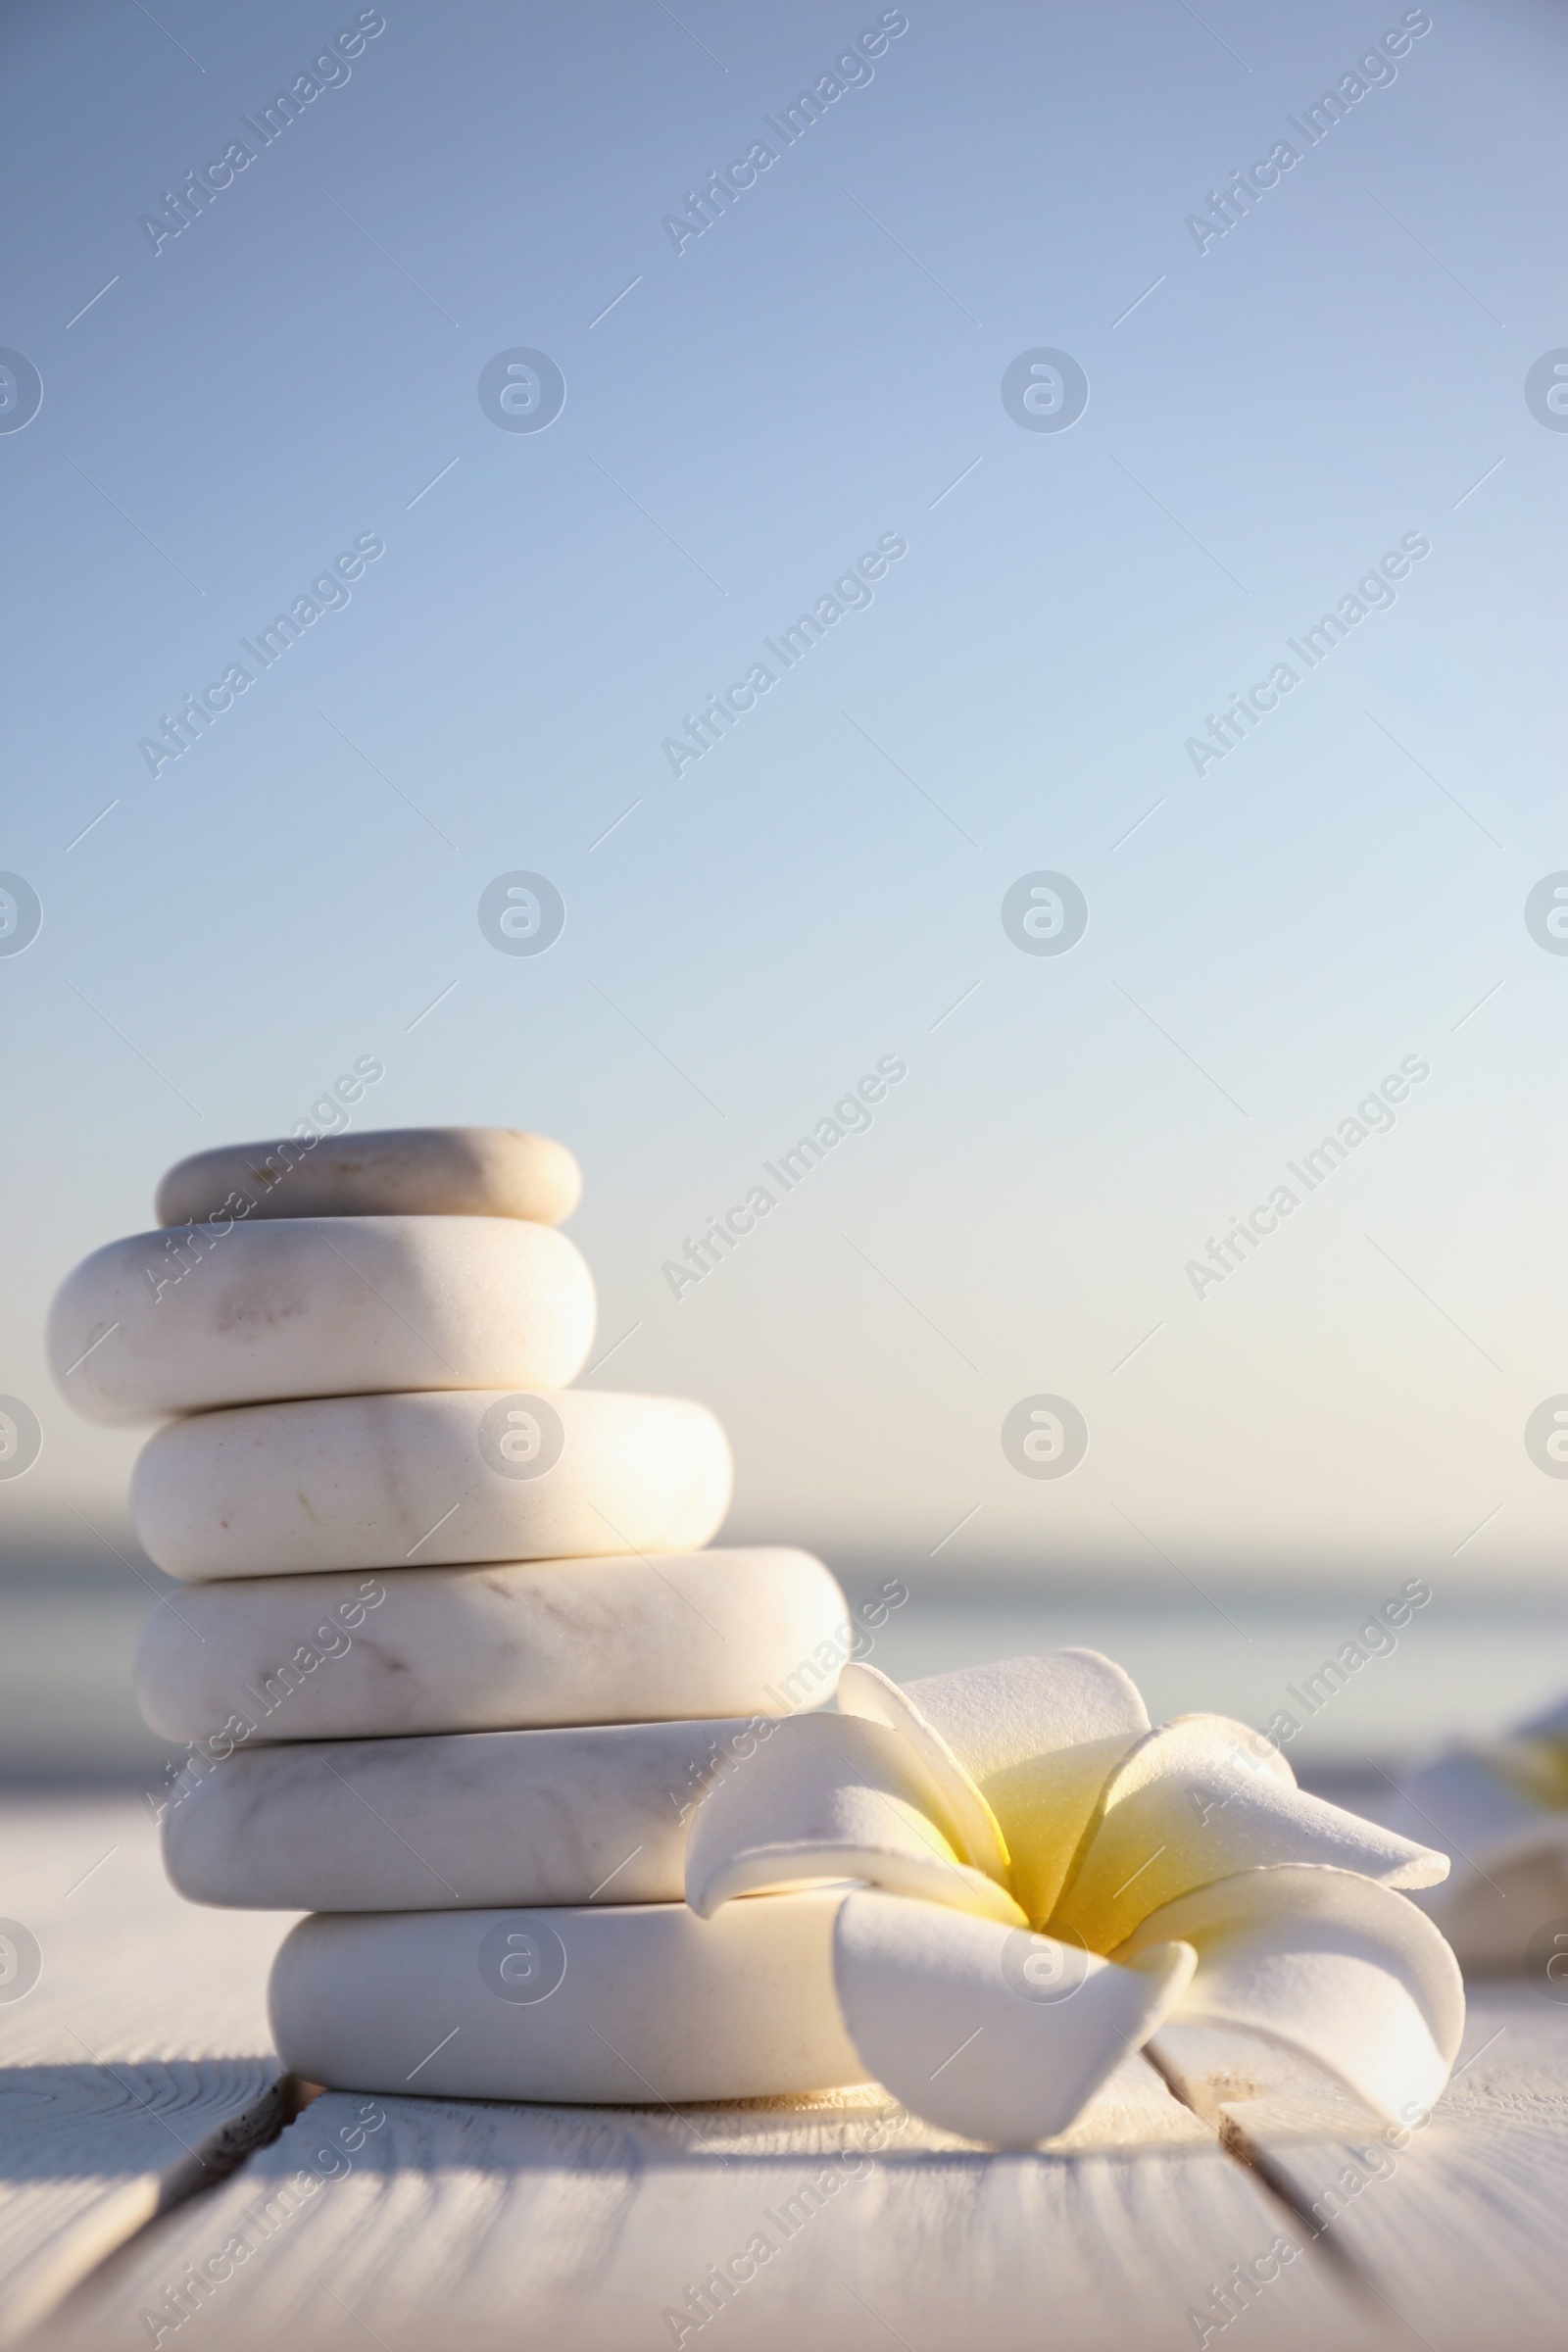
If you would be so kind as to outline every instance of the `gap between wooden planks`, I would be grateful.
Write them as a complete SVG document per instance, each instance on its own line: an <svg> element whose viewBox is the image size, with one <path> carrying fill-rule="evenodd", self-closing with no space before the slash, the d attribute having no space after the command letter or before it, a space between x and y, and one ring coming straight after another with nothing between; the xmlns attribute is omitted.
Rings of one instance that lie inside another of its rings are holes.
<svg viewBox="0 0 1568 2352"><path fill-rule="evenodd" d="M1064 2142L1033 2155L988 2155L907 2122L874 2089L798 2103L705 2109L569 2109L325 2094L223 2185L147 2230L80 2285L40 2339L53 2352L141 2343L241 2351L284 2343L294 2352L378 2343L388 2352L512 2352L519 2341L573 2352L704 2343L740 2352L853 2352L901 2343L910 2352L1122 2352L1228 2339L1265 2352L1428 2345L1436 2352L1561 2352L1568 2268L1559 2217L1568 2177L1568 2017L1527 1990L1480 1994L1455 2086L1403 2154L1393 2155L1329 2086L1266 2064L1254 2082L1232 2070L1224 2109L1293 2180L1301 2207L1353 2252L1362 2284L1321 2259L1270 2194L1133 2058ZM1301 2248L1266 2285L1242 2298L1234 2278L1286 2239ZM710 2281L760 2236L771 2251L725 2298ZM238 2242L248 2250L221 2283L198 2294L191 2278ZM699 2320L688 2297L707 2282L710 2311Z"/></svg>
<svg viewBox="0 0 1568 2352"><path fill-rule="evenodd" d="M248 2159L280 2112L261 2003L266 1968L286 1919L191 1909L165 1886L145 1813L79 1802L0 1810L17 1896L45 1948L45 1975L27 2001L1 2012L9 2056L30 2059L49 2079L53 2112L24 2121L0 2206L0 2283L47 2346L333 2347L379 2342L390 2352L514 2352L519 2334L563 2352L706 2342L743 2352L850 2352L902 2342L909 2352L1051 2352L1233 2341L1265 2352L1427 2344L1437 2352L1560 2349L1568 2281L1559 2216L1568 2180L1568 2015L1526 1990L1480 1992L1456 2082L1424 2133L1391 2158L1332 2092L1276 2064L1218 2084L1242 2144L1264 2147L1303 2215L1324 2214L1323 2239L1351 2251L1360 2286L1308 2247L1245 2296L1234 2278L1302 2228L1136 2059L1124 2066L1072 2134L1036 2156L989 2156L903 2119L876 2090L710 2110L572 2110L406 2099L377 2101L327 2093ZM205 2295L182 2283L237 2237L251 2250ZM726 2297L711 2279L760 2235L770 2251ZM0 2079L8 2143L18 2100L35 2086L16 2071ZM175 2200L242 2157L212 2192Z"/></svg>
<svg viewBox="0 0 1568 2352"><path fill-rule="evenodd" d="M0 1849L5 1861L2 1909L37 1938L42 1973L24 1997L0 2004L0 2343L15 2343L104 2258L153 2217L220 2180L280 2128L292 2111L266 2026L264 1990L271 1954L290 1922L275 1916L196 1911L178 1898L164 1879L152 1812L137 1797L16 1796L0 1799Z"/></svg>

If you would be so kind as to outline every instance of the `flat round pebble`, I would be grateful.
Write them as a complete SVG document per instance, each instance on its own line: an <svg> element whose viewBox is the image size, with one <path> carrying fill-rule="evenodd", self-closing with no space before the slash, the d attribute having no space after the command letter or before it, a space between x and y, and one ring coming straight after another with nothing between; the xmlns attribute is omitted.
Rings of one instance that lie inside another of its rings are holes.
<svg viewBox="0 0 1568 2352"><path fill-rule="evenodd" d="M456 1127L400 1129L220 1147L182 1160L166 1174L158 1189L155 1213L166 1226L242 1213L252 1217L282 1218L389 1214L489 1216L556 1224L571 1214L581 1196L581 1175L572 1153L551 1138L504 1128Z"/></svg>
<svg viewBox="0 0 1568 2352"><path fill-rule="evenodd" d="M86 1418L112 1423L272 1399L441 1389L560 1388L577 1375L592 1345L596 1302L588 1267L570 1241L541 1225L475 1216L372 1215L181 1228L127 1238L95 1251L66 1280L51 1308L48 1343L52 1368L65 1396Z"/></svg>
<svg viewBox="0 0 1568 2352"><path fill-rule="evenodd" d="M542 1393L473 1391L327 1398L207 1412L164 1426L144 1446L131 1476L130 1508L137 1535L154 1561L173 1577L191 1580L698 1549L713 1536L729 1504L732 1467L723 1431L707 1408L685 1399L568 1390Z"/></svg>
<svg viewBox="0 0 1568 2352"><path fill-rule="evenodd" d="M274 1960L269 1998L275 2040L285 2068L328 2087L381 2094L642 2105L801 2095L868 2080L841 2021L832 1977L831 1936L842 1889L737 1900L703 1922L683 1904L309 1916L291 1931Z"/></svg>
<svg viewBox="0 0 1568 2352"><path fill-rule="evenodd" d="M420 1569L245 1579L194 1587L151 1613L137 1653L136 1688L143 1716L162 1737L220 1749L235 1740L297 1740L779 1713L825 1697L853 1642L846 1601L830 1572L807 1553L781 1547Z"/></svg>
<svg viewBox="0 0 1568 2352"><path fill-rule="evenodd" d="M243 1747L185 1775L163 1818L165 1863L172 1886L191 1902L261 1909L355 1911L682 1901L686 1822L713 1773L741 1772L774 1725L728 1719Z"/></svg>

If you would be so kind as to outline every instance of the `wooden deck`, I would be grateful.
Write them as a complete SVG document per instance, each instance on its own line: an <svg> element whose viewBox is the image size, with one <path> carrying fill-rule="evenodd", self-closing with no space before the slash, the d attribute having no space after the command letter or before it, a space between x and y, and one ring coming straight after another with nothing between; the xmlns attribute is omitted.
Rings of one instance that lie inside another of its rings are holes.
<svg viewBox="0 0 1568 2352"><path fill-rule="evenodd" d="M909 2122L875 2091L782 2105L619 2111L320 2095L302 2107L270 2052L263 1994L284 1918L191 1909L165 1886L148 1808L133 1799L10 1797L0 1804L1 1909L38 1937L43 1975L24 1999L0 2006L0 2340L103 2352L160 2343L226 2352L381 2345L384 2352L625 2352L681 2342L743 2352L1131 2352L1208 2341L1257 2352L1390 2345L1560 2352L1568 2334L1568 2010L1522 1986L1473 1987L1470 2027L1454 2080L1427 2127L1397 2155L1319 2097L1249 2098L1241 2081L1221 2122L1266 2155L1300 2209L1334 2216L1314 2238L1268 2182L1132 2058L1069 2137L1028 2156L986 2154ZM1283 2237L1299 2249L1245 2300L1210 2298ZM751 2276L704 2308L688 2292L752 2245Z"/></svg>

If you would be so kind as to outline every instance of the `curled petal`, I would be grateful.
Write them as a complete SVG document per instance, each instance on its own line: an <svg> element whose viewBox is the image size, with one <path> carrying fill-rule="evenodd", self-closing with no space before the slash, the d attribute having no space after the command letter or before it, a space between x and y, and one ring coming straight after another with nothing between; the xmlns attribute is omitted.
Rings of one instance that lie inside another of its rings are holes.
<svg viewBox="0 0 1568 2352"><path fill-rule="evenodd" d="M1066 1649L917 1680L902 1688L872 1667L852 1661L841 1673L838 1700L841 1712L869 1718L899 1731L942 1787L977 1866L1010 1887L1031 1921L1047 1918L1106 1777L1149 1727L1148 1710L1124 1670L1093 1650Z"/></svg>
<svg viewBox="0 0 1568 2352"><path fill-rule="evenodd" d="M1568 1751L1568 1695L1554 1701L1517 1727L1519 1737L1554 1744L1560 1751Z"/></svg>
<svg viewBox="0 0 1568 2352"><path fill-rule="evenodd" d="M1447 1754L1412 1774L1402 1786L1393 1821L1399 1829L1436 1835L1452 1846L1456 1863L1451 1881L1422 1902L1468 1969L1516 1971L1526 1965L1528 1940L1541 1924L1568 1915L1568 1812L1550 1805L1551 1781L1540 1768L1536 1742L1520 1740Z"/></svg>
<svg viewBox="0 0 1568 2352"><path fill-rule="evenodd" d="M1553 1810L1513 1750L1524 1742L1494 1742L1449 1752L1412 1774L1402 1784L1395 1818L1399 1828L1409 1831L1423 1823L1474 1864L1512 1860L1517 1853L1554 1836L1568 1845L1568 1811ZM1465 1873L1463 1860L1454 1874L1456 1886Z"/></svg>
<svg viewBox="0 0 1568 2352"><path fill-rule="evenodd" d="M1050 1924L1053 1933L1074 1932L1098 1951L1111 1951L1152 1911L1195 1888L1268 1865L1318 1865L1360 1874L1389 1886L1429 1886L1447 1874L1446 1857L1300 1791L1279 1752L1247 1727L1218 1716L1195 1715L1177 1719L1147 1736L1111 1774Z"/></svg>
<svg viewBox="0 0 1568 2352"><path fill-rule="evenodd" d="M1486 1768L1531 1806L1561 1817L1568 1813L1568 1748L1558 1739L1548 1739L1524 1730L1500 1738L1467 1742L1458 1752L1476 1757Z"/></svg>
<svg viewBox="0 0 1568 2352"><path fill-rule="evenodd" d="M1561 1815L1568 1813L1568 1743L1559 1737L1542 1738L1526 1727L1514 1735L1474 1743L1477 1750L1500 1776L1534 1803Z"/></svg>
<svg viewBox="0 0 1568 2352"><path fill-rule="evenodd" d="M1139 2047L1171 2009L1194 1970L1194 1953L1181 1942L1144 1949L1130 1967L986 1920L876 1893L855 1893L844 1902L834 1929L834 1975L843 2020L862 2063L907 2110L927 2123L976 2140L1004 2147L1027 2148L1067 2129L1131 2047Z"/></svg>
<svg viewBox="0 0 1568 2352"><path fill-rule="evenodd" d="M900 1737L875 1723L828 1714L807 1714L779 1721L765 1742L714 1784L692 1817L686 1851L686 1900L705 1919L733 1896L849 1878L1014 1925L1024 1917L1004 1887L968 1864L961 1835L937 1782Z"/></svg>
<svg viewBox="0 0 1568 2352"><path fill-rule="evenodd" d="M1375 2113L1411 2125L1432 2106L1447 2080L1465 2023L1463 1986L1453 1954L1429 1919L1404 1897L1363 1877L1334 1868L1287 1866L1250 1870L1167 1903L1141 1924L1113 1957L1125 1965L1177 1937L1198 1950L1198 1969L1172 2011L1173 2022L1244 2028L1299 2053L1335 2077Z"/></svg>

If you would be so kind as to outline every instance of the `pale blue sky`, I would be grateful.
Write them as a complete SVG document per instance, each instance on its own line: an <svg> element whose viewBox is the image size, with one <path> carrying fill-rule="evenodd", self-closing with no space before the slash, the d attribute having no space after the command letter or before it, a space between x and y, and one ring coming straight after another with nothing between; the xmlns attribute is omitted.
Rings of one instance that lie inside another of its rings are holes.
<svg viewBox="0 0 1568 2352"><path fill-rule="evenodd" d="M577 1237L601 1285L603 1384L694 1393L725 1417L740 1474L732 1534L891 1549L944 1563L1350 1571L1389 1559L1470 1578L1551 1571L1568 1494L1525 1454L1525 1416L1568 1382L1561 1220L1563 1000L1568 964L1526 934L1526 893L1567 859L1558 770L1563 438L1526 408L1526 370L1561 343L1563 28L1546 6L1440 6L1385 82L1200 255L1185 220L1410 12L1347 5L909 6L906 31L710 229L677 254L662 220L884 12L688 0L551 10L391 5L350 71L156 256L138 222L360 13L288 3L259 15L174 0L12 17L2 144L14 232L0 337L42 372L42 411L0 448L9 517L4 866L40 894L42 934L0 969L9 1119L0 1384L43 1418L44 1457L0 1502L19 1528L78 1499L112 1512L136 1441L72 1424L47 1384L38 1335L52 1288L86 1250L148 1222L158 1173L187 1152L286 1127L360 1054L387 1070L361 1109L379 1124L501 1121L561 1135L586 1169ZM676 1301L660 1267L885 1055L908 1075L726 1263ZM660 746L886 533L908 542L873 593L679 780ZM365 533L386 553L181 759L151 777L137 743ZM1199 1300L1184 1267L1408 1056L1431 1075L1238 1273ZM1409 533L1432 551L1239 749L1199 777L1183 746ZM475 914L487 883L519 868L550 876L567 906L564 936L540 958L498 955ZM1021 955L1001 926L1004 892L1039 869L1071 875L1090 902L1087 935L1062 958ZM1004 1415L1036 1393L1069 1397L1091 1431L1086 1460L1061 1481L1019 1477L1001 1449ZM476 396L484 364L514 347L550 354L568 390L547 432L499 431ZM999 390L1009 361L1042 346L1073 355L1092 390L1069 432L1020 430Z"/></svg>

